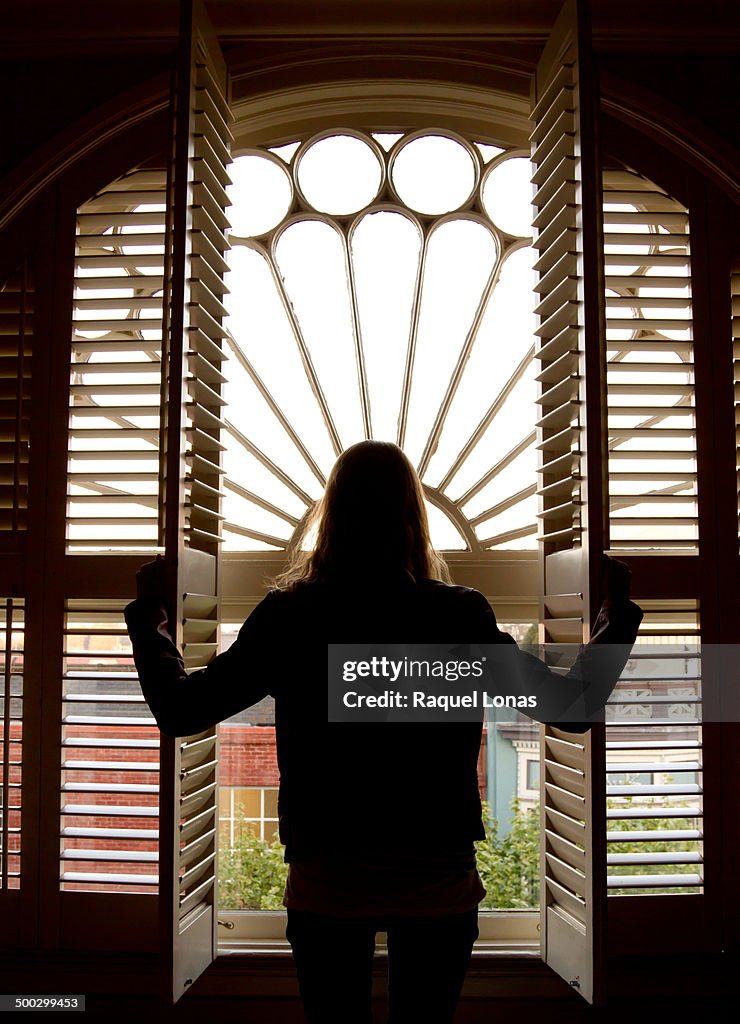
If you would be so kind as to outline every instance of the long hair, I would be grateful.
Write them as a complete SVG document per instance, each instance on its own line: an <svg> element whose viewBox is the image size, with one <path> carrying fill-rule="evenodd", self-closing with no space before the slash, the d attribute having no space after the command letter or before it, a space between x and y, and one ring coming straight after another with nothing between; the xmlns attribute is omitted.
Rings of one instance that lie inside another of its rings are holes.
<svg viewBox="0 0 740 1024"><path fill-rule="evenodd" d="M291 552L287 569L276 578L275 586L280 589L291 589L300 582L324 582L361 576L368 570L376 577L406 571L415 579L449 580L448 567L432 546L422 486L415 468L399 447L389 442L363 441L348 448L338 458L330 474L323 497L317 501L308 517L302 535L303 539L315 533L315 545L308 551L298 541Z"/></svg>

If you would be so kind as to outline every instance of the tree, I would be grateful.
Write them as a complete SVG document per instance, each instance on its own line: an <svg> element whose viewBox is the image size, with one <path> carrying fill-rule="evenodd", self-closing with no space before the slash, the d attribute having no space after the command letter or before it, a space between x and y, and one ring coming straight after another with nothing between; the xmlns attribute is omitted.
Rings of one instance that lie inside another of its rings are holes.
<svg viewBox="0 0 740 1024"><path fill-rule="evenodd" d="M283 910L282 902L287 876L288 866L284 861L284 846L276 839L271 842L261 839L247 826L243 826L239 832L232 847L222 843L219 861L219 906L221 910Z"/></svg>
<svg viewBox="0 0 740 1024"><path fill-rule="evenodd" d="M487 837L476 844L478 871L486 891L486 895L479 909L535 909L539 902L539 857L540 835L539 808L522 809L516 796L512 802L513 818L510 831L502 836L499 832L499 822L491 816L489 805L485 804L483 816Z"/></svg>

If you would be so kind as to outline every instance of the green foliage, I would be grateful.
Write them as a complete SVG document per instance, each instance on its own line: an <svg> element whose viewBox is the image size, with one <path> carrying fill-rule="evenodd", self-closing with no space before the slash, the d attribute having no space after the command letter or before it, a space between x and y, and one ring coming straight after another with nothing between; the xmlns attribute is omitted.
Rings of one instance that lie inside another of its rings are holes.
<svg viewBox="0 0 740 1024"><path fill-rule="evenodd" d="M478 870L487 893L479 909L533 909L539 906L540 808L522 809L515 797L512 803L513 817L510 831L502 836L497 819L491 817L490 807L484 804L485 839L476 844ZM221 845L219 872L219 907L224 910L281 910L288 865L283 861L284 848L278 839L271 842L258 838L248 827L242 827L232 848L224 841ZM625 841L609 844L609 853L629 853L645 851L645 844L628 840L629 831L647 831L696 827L695 818L682 818L613 819L609 821L609 831L625 831ZM688 852L698 848L696 840L661 841L649 844L650 852ZM646 868L640 865L620 865L614 869L617 874L645 874ZM692 865L669 865L670 873L692 871ZM691 888L674 888L671 892L691 892ZM650 890L611 890L636 893ZM608 806L613 806L615 801L607 801Z"/></svg>
<svg viewBox="0 0 740 1024"><path fill-rule="evenodd" d="M508 834L500 835L498 820L491 817L489 805L484 804L484 821L486 828L486 838L476 844L478 871L487 893L479 909L519 909L536 908L539 903L539 858L540 836L539 808L521 809L516 797L512 802L513 816L511 828Z"/></svg>
<svg viewBox="0 0 740 1024"><path fill-rule="evenodd" d="M242 827L232 848L223 841L219 856L219 907L223 910L281 910L288 866L283 859L284 847L277 839L270 842L260 839L247 827Z"/></svg>
<svg viewBox="0 0 740 1024"><path fill-rule="evenodd" d="M539 627L537 623L532 623L527 630L521 642L522 646L533 646L538 644L539 640Z"/></svg>

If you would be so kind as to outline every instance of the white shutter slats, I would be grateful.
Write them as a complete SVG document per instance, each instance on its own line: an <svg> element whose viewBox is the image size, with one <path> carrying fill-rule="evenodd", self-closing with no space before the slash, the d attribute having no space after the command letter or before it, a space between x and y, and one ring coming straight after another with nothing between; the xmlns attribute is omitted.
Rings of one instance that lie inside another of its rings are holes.
<svg viewBox="0 0 740 1024"><path fill-rule="evenodd" d="M580 871L564 860L549 852L546 856L551 875L564 888L568 890L576 897L584 898L586 890L586 876L584 871Z"/></svg>
<svg viewBox="0 0 740 1024"><path fill-rule="evenodd" d="M60 849L60 889L149 895L157 891L158 832L157 826L159 789L159 733L139 688L127 631L122 625L123 601L75 599L67 600L63 657Z"/></svg>
<svg viewBox="0 0 740 1024"><path fill-rule="evenodd" d="M671 874L657 874L633 875L610 875L608 883L609 887L630 890L656 888L667 890L679 888L684 889L688 887L699 887L702 883L702 877L694 873L689 873L672 875Z"/></svg>
<svg viewBox="0 0 740 1024"><path fill-rule="evenodd" d="M25 620L25 602L18 598L5 598L0 603L0 907L10 915L14 904L9 901L22 886L22 840L23 780L23 684Z"/></svg>
<svg viewBox="0 0 740 1024"><path fill-rule="evenodd" d="M214 80L204 65L196 60L195 111L195 152L194 175L201 174L202 181L194 177L193 200L193 250L199 256L190 281L188 364L190 371L187 390L193 400L188 406L189 418L193 426L188 432L190 470L186 502L189 546L213 553L221 543L221 476L218 455L224 448L219 439L225 402L219 391L224 378L218 367L225 357L221 344L227 335L222 323L227 311L220 298L227 292L222 280L226 266L222 255L229 247L225 232L229 224L222 206L225 186L230 183L226 169L232 140L228 127L231 115L218 98L211 96ZM213 198L207 179L218 182L221 194Z"/></svg>
<svg viewBox="0 0 740 1024"><path fill-rule="evenodd" d="M553 909L551 913L551 931L557 932L556 923L564 925L563 934L567 935L573 927L581 936L586 937L586 928L587 910L586 901L566 886L561 885L551 874L547 879L547 895L552 898ZM553 944L555 949L559 952L562 946L556 940ZM569 962L563 958L566 964Z"/></svg>
<svg viewBox="0 0 740 1024"><path fill-rule="evenodd" d="M566 839L575 846L585 850L585 824L583 820L573 817L550 805L546 812L546 827L550 827L550 833L555 836Z"/></svg>
<svg viewBox="0 0 740 1024"><path fill-rule="evenodd" d="M603 200L606 304L607 308L607 392L609 439L610 541L612 549L695 550L697 546L696 452L688 210L644 177L621 168L607 168L603 174ZM624 473L632 469L637 471L628 490Z"/></svg>
<svg viewBox="0 0 740 1024"><path fill-rule="evenodd" d="M153 550L160 544L158 510L160 470L159 433L161 390L161 344L165 234L166 175L163 168L138 169L115 180L78 210L70 394L67 551L110 552L135 549Z"/></svg>
<svg viewBox="0 0 740 1024"><path fill-rule="evenodd" d="M30 266L26 263L0 286L0 534L20 536L27 528L29 436L31 408L31 366L33 323L33 290Z"/></svg>
<svg viewBox="0 0 740 1024"><path fill-rule="evenodd" d="M670 603L656 599L639 601L646 610L642 629L627 667L607 706L607 869L609 896L702 892L703 832L701 825L703 815L702 698L696 601L689 601L684 609L671 608ZM668 873L660 870L660 864L673 864L682 869Z"/></svg>

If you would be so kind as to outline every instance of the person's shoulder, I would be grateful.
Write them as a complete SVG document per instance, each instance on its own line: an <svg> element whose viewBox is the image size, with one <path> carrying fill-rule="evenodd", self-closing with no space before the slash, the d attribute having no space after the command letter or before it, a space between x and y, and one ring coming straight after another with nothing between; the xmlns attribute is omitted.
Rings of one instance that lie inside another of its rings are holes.
<svg viewBox="0 0 740 1024"><path fill-rule="evenodd" d="M287 587L274 587L267 592L260 605L267 611L276 611L284 612L294 608L298 608L307 603L313 603L321 599L326 588L317 582L300 580Z"/></svg>
<svg viewBox="0 0 740 1024"><path fill-rule="evenodd" d="M424 579L417 582L422 593L428 596L431 600L452 605L467 606L481 606L488 603L483 594L475 588L432 579Z"/></svg>

